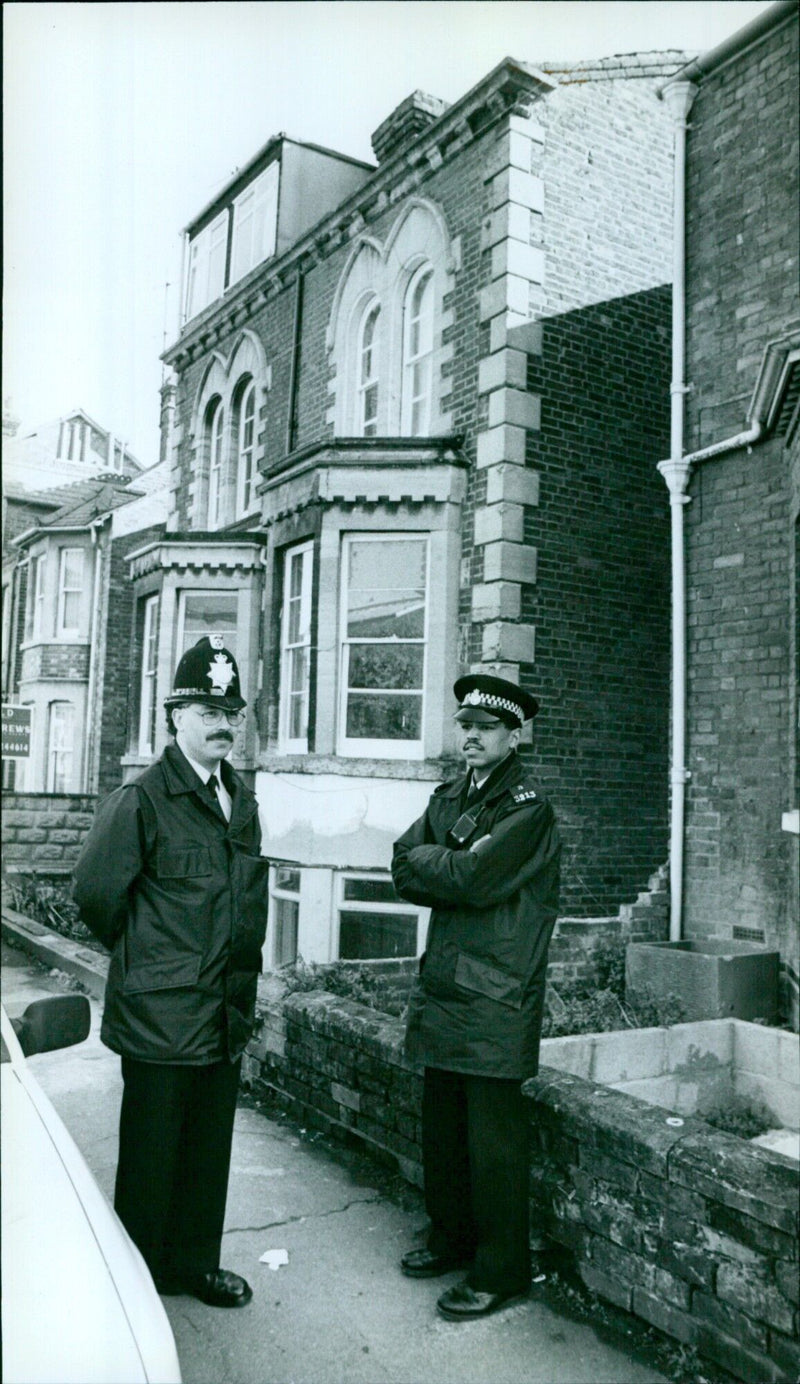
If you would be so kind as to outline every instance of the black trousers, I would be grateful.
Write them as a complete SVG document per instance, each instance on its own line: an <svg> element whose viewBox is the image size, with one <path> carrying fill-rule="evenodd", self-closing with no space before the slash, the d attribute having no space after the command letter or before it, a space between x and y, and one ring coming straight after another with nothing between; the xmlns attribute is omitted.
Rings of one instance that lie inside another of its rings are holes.
<svg viewBox="0 0 800 1384"><path fill-rule="evenodd" d="M530 1149L529 1119L519 1080L467 1075L426 1067L423 1094L423 1151L425 1201L431 1224L427 1247L434 1252L474 1259L466 1280L475 1291L522 1294L530 1287L529 1209Z"/></svg>
<svg viewBox="0 0 800 1384"><path fill-rule="evenodd" d="M233 1126L241 1063L225 1061L203 1066L186 1066L150 1063L122 1057L122 1073L124 1084L120 1121L119 1155L114 1199L115 1209L146 1261L156 1282L163 1283L218 1269L228 1183Z"/></svg>

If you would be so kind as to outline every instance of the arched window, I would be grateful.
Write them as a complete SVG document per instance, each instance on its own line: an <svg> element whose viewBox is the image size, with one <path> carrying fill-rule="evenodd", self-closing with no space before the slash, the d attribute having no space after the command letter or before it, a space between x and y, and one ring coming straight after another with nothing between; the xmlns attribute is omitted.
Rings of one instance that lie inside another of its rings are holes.
<svg viewBox="0 0 800 1384"><path fill-rule="evenodd" d="M210 530L219 527L221 520L223 485L223 436L224 414L221 400L217 398L210 402L207 412L205 428L208 446L209 469L208 482L208 503L207 520Z"/></svg>
<svg viewBox="0 0 800 1384"><path fill-rule="evenodd" d="M431 415L432 365L434 337L434 280L432 268L423 264L412 277L405 295L403 318L403 371L402 434L408 436L424 436L429 432Z"/></svg>
<svg viewBox="0 0 800 1384"><path fill-rule="evenodd" d="M236 507L237 517L242 517L250 513L255 504L255 440L256 388L252 378L247 377L240 384L235 397L235 406L237 460Z"/></svg>
<svg viewBox="0 0 800 1384"><path fill-rule="evenodd" d="M376 436L378 429L378 374L377 331L380 314L380 304L374 301L363 314L358 340L358 431L361 436Z"/></svg>

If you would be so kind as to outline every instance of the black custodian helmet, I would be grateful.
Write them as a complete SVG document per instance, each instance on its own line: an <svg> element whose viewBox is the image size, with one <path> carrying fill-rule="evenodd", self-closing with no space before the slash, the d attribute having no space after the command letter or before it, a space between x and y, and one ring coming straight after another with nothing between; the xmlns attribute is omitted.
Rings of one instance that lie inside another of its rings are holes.
<svg viewBox="0 0 800 1384"><path fill-rule="evenodd" d="M183 654L176 671L172 691L163 704L169 709L192 701L224 710L236 711L245 707L246 703L241 695L239 671L233 655L224 647L222 634L203 637Z"/></svg>

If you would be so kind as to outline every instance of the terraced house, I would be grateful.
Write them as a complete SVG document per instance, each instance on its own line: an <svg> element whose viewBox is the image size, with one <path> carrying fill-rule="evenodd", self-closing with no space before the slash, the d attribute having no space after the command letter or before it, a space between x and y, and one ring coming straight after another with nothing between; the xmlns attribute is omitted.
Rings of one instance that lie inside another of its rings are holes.
<svg viewBox="0 0 800 1384"><path fill-rule="evenodd" d="M164 357L173 374L163 393L163 446L172 475L167 532L135 547L127 558L134 617L135 670L121 763L133 775L159 750L165 733L160 708L176 658L203 630L221 631L238 660L251 710L234 759L255 781L274 867L268 959L414 955L422 943L424 919L393 896L388 874L391 842L454 764L452 681L464 669L486 668L517 676L542 699L534 755L543 784L556 803L570 844L566 911L579 916L608 913L636 894L666 857L669 630L669 516L656 463L668 450L673 125L656 87L682 64L683 54L658 52L554 69L505 60L453 106L415 92L373 134L376 167L280 135L269 141L186 229L184 325Z"/></svg>

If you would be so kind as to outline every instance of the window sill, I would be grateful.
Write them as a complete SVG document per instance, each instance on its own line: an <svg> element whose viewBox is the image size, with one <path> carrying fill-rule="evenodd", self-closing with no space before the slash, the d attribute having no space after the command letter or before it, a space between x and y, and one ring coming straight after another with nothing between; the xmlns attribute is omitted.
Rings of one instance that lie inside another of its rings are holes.
<svg viewBox="0 0 800 1384"><path fill-rule="evenodd" d="M276 753L264 751L256 762L256 770L260 772L314 775L336 775L347 777L417 780L437 783L460 772L460 764L453 759L427 760L357 758L329 755Z"/></svg>

